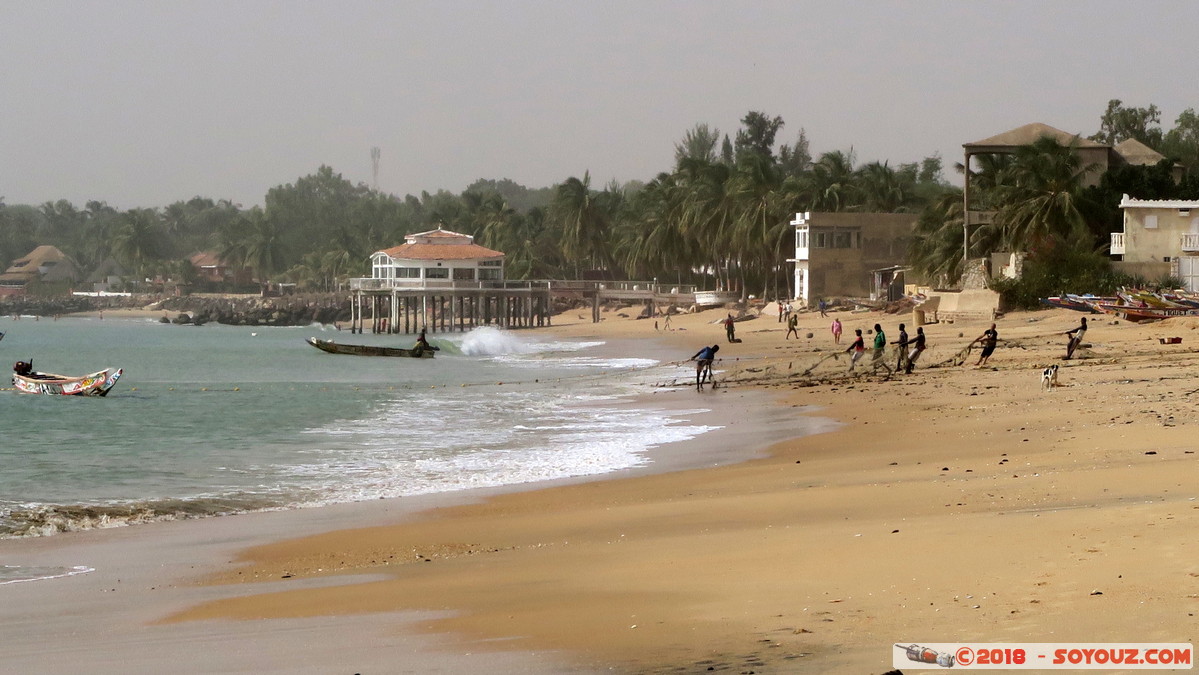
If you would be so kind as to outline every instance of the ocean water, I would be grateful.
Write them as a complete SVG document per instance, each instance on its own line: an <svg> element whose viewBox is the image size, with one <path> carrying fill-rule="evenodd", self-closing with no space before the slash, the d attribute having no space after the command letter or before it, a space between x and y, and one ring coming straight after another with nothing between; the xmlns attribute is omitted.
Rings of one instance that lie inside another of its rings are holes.
<svg viewBox="0 0 1199 675"><path fill-rule="evenodd" d="M703 410L665 412L629 406L628 395L644 392L671 367L649 359L605 357L601 343L555 341L534 331L506 332L487 327L469 333L430 336L441 351L435 360L328 355L304 343L312 335L344 342L410 346L412 337L355 335L325 327L174 326L143 319L64 318L59 320L0 317L0 354L10 362L33 359L35 369L76 375L106 367L124 367L125 374L106 399L21 395L0 384L0 538L44 536L66 531L269 509L292 508L598 474L645 464L649 448L697 436L713 428L690 421Z"/></svg>

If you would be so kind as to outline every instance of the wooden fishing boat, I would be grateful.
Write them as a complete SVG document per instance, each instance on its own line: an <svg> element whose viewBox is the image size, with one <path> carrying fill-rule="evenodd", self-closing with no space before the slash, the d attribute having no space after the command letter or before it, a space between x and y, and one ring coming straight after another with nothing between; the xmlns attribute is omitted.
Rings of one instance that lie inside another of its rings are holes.
<svg viewBox="0 0 1199 675"><path fill-rule="evenodd" d="M1177 307L1142 307L1105 303L1100 303L1096 306L1105 313L1114 314L1133 322L1155 321L1173 317L1199 317L1199 308Z"/></svg>
<svg viewBox="0 0 1199 675"><path fill-rule="evenodd" d="M365 356L377 356L423 358L434 358L435 348L424 349L412 348L413 349L347 344L341 344L328 340L322 340L315 337L309 337L306 342L318 349L329 353Z"/></svg>
<svg viewBox="0 0 1199 675"><path fill-rule="evenodd" d="M19 361L15 367L12 382L16 392L31 394L79 396L106 396L116 383L123 373L123 369L107 369L79 377L37 372L32 370L31 364Z"/></svg>
<svg viewBox="0 0 1199 675"><path fill-rule="evenodd" d="M1100 313L1100 310L1096 306L1097 303L1106 302L1117 302L1116 298L1105 297L1088 295L1082 296L1070 294L1059 296L1053 296L1039 299L1042 305L1091 313Z"/></svg>

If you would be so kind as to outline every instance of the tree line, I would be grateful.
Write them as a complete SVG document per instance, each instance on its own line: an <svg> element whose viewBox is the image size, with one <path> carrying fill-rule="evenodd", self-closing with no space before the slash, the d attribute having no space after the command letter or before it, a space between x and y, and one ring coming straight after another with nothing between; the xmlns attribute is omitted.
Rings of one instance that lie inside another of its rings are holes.
<svg viewBox="0 0 1199 675"><path fill-rule="evenodd" d="M228 264L253 268L261 280L290 281L310 290L332 290L344 278L369 275L369 253L401 243L406 234L441 227L475 236L479 244L505 252L508 278L624 278L691 283L771 297L790 297L793 214L802 211L908 212L920 214L909 263L930 278L951 282L962 270L962 191L945 180L940 156L892 166L887 161L858 164L852 148L813 156L802 127L789 143L779 141L784 119L751 110L731 135L704 123L692 126L674 145L674 166L649 179L594 185L588 170L550 187L530 189L508 180L478 180L458 195L444 190L399 198L350 181L330 167L268 190L262 206L245 209L226 200L198 197L161 208L114 209L102 201L89 201L80 208L65 200L34 206L0 204L0 263L7 264L40 244L54 244L86 271L112 256L132 272L135 279L158 277L188 282L194 273L186 258L199 251L213 250ZM999 213L996 223L971 231L971 257L997 250L1047 251L1068 244L1096 250L1119 224L1118 203L1120 190L1145 198L1197 196L1194 178L1175 185L1166 162L1157 167L1126 167L1106 174L1100 186L1085 189L1078 180L1082 168L1071 150L1039 142L1012 156L986 156L971 170L978 201ZM1161 130L1157 108L1129 108L1114 100L1102 116L1096 136L1111 144L1133 137L1192 169L1199 160L1199 116L1187 109L1172 130Z"/></svg>

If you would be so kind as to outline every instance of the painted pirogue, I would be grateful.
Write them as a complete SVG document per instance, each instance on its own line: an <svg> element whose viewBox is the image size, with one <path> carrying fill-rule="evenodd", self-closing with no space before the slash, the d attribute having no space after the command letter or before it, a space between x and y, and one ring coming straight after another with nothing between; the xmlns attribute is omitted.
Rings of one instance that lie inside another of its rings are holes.
<svg viewBox="0 0 1199 675"><path fill-rule="evenodd" d="M12 379L13 386L17 392L32 394L82 396L106 396L123 373L122 369L107 369L79 377L60 375L33 371L31 362L20 361L15 364Z"/></svg>

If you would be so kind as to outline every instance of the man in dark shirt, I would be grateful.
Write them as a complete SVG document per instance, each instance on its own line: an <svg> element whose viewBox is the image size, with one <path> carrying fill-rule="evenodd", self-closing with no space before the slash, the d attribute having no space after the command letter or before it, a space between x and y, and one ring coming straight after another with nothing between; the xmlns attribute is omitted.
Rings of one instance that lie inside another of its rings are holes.
<svg viewBox="0 0 1199 675"><path fill-rule="evenodd" d="M976 366L980 366L985 365L995 348L998 340L998 336L995 323L992 323L989 329L977 338L971 343L980 342L983 348L979 359L976 363Z"/></svg>
<svg viewBox="0 0 1199 675"><path fill-rule="evenodd" d="M696 372L697 391L702 391L703 383L706 379L712 379L714 387L714 380L711 369L716 353L719 349L719 345L713 345L704 347L695 354L691 359L697 361Z"/></svg>

